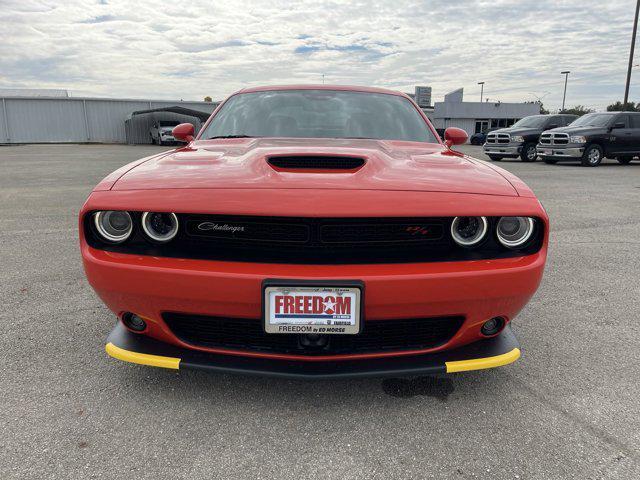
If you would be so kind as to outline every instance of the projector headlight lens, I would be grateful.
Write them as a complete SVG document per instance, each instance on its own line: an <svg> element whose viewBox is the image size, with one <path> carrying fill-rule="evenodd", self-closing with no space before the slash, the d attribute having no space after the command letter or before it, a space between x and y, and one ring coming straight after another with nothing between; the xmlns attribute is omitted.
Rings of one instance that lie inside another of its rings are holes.
<svg viewBox="0 0 640 480"><path fill-rule="evenodd" d="M112 243L120 243L125 241L131 234L133 225L130 214L126 211L99 211L94 214L94 224L97 231L103 240Z"/></svg>
<svg viewBox="0 0 640 480"><path fill-rule="evenodd" d="M177 234L179 225L177 216L173 213L148 212L144 212L141 220L143 229L146 235L151 239L157 242L164 243L173 239Z"/></svg>
<svg viewBox="0 0 640 480"><path fill-rule="evenodd" d="M507 248L516 248L523 245L532 237L534 230L534 219L530 217L501 217L497 225L497 236L500 243Z"/></svg>
<svg viewBox="0 0 640 480"><path fill-rule="evenodd" d="M459 245L465 247L472 247L477 245L483 241L486 236L488 228L488 222L486 217L455 217L451 226L451 234L455 242Z"/></svg>

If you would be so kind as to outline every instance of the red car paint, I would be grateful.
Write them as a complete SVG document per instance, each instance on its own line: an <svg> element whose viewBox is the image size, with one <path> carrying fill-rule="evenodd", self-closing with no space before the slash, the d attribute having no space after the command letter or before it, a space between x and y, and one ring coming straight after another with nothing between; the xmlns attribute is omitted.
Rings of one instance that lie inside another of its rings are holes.
<svg viewBox="0 0 640 480"><path fill-rule="evenodd" d="M306 362L409 355L451 349L482 339L479 327L488 319L499 315L511 321L536 291L543 274L548 241L548 217L530 189L515 176L499 168L450 150L446 144L383 140L252 138L205 140L197 138L182 148L136 161L105 177L91 193L80 213L80 245L87 278L101 299L117 315L131 310L146 319L148 327L144 334L167 343L190 349L244 356L298 360ZM423 263L323 265L281 264L184 259L115 253L91 247L86 241L83 227L84 215L95 210L117 210L262 216L351 217L533 216L541 220L545 230L542 248L535 254L501 259ZM463 326L447 344L427 350L322 356L290 355L197 347L183 343L169 329L161 318L162 311L256 319L261 319L262 283L266 278L342 280L361 280L365 286L364 321L455 315L466 317ZM266 156L326 154L363 157L366 163L355 171L316 171L292 172L275 169L265 161ZM350 90L405 96L388 90L355 87L289 86L252 89L243 91L302 89ZM466 139L459 131L450 131L446 143L458 143ZM437 139L434 128L415 105Z"/></svg>

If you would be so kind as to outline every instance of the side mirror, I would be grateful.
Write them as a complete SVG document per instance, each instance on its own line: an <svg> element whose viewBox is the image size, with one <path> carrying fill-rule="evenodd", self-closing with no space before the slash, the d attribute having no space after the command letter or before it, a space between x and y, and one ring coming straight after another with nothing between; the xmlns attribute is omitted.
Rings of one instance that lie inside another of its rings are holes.
<svg viewBox="0 0 640 480"><path fill-rule="evenodd" d="M193 141L194 139L195 128L193 124L189 123L183 123L178 125L172 129L172 133L175 139L180 141L189 142Z"/></svg>
<svg viewBox="0 0 640 480"><path fill-rule="evenodd" d="M626 128L626 124L623 122L618 122L613 125L613 129L619 129Z"/></svg>
<svg viewBox="0 0 640 480"><path fill-rule="evenodd" d="M459 128L453 127L448 127L444 133L445 143L449 148L453 145L458 145L465 144L468 139L468 134L463 130Z"/></svg>

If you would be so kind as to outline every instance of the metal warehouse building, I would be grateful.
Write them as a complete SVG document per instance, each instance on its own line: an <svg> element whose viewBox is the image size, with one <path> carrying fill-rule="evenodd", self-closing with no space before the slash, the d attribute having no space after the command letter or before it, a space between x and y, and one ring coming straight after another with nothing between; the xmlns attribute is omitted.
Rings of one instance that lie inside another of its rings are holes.
<svg viewBox="0 0 640 480"><path fill-rule="evenodd" d="M0 98L0 143L57 143L61 142L78 143L151 143L149 131L154 122L160 120L173 120L193 123L198 131L204 118L214 110L218 103L211 102L187 102L181 101L91 98L55 96L27 96L5 95ZM149 112L131 116L134 113L172 107L193 110L193 116L167 111Z"/></svg>
<svg viewBox="0 0 640 480"><path fill-rule="evenodd" d="M518 120L527 116L540 114L540 106L536 103L473 102L463 102L463 89L459 89L445 95L444 102L436 102L432 111L427 111L427 115L432 121L437 129L444 129L448 127L457 127L463 129L470 135L490 129L509 127Z"/></svg>

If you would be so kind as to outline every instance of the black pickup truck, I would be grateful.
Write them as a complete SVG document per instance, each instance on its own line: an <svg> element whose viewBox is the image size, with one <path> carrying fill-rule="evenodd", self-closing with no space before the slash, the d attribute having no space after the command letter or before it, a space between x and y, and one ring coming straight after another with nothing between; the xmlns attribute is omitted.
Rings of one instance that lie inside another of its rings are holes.
<svg viewBox="0 0 640 480"><path fill-rule="evenodd" d="M555 114L553 115L536 115L523 118L510 127L493 131L488 134L483 149L485 154L492 160L500 160L504 158L515 158L519 157L526 162L534 162L537 157L536 148L540 135L547 130L568 125L578 117L574 115L564 114Z"/></svg>
<svg viewBox="0 0 640 480"><path fill-rule="evenodd" d="M580 161L584 166L594 167L599 165L604 158L616 158L621 164L627 164L640 154L640 112L608 112L586 114L567 127L553 129L542 134L537 149L537 154L547 163L552 164L562 160Z"/></svg>

